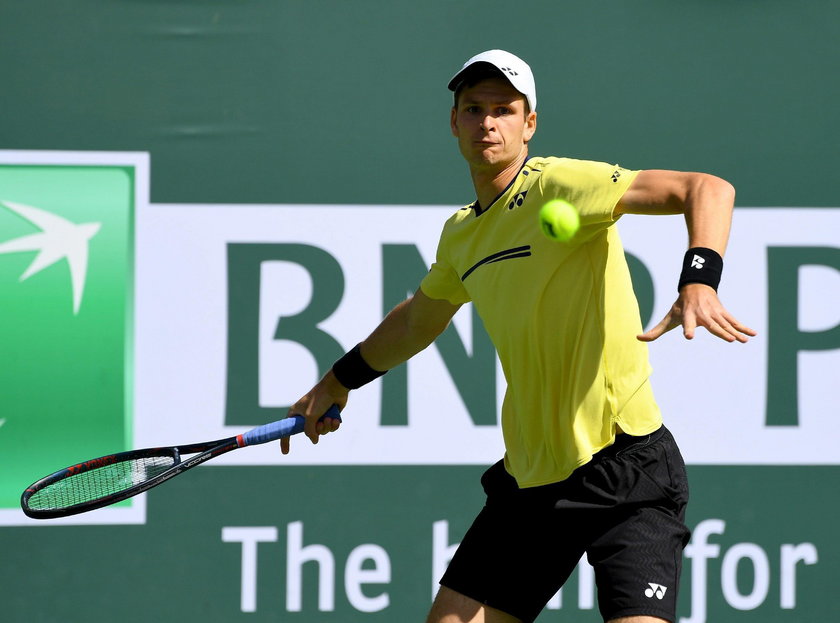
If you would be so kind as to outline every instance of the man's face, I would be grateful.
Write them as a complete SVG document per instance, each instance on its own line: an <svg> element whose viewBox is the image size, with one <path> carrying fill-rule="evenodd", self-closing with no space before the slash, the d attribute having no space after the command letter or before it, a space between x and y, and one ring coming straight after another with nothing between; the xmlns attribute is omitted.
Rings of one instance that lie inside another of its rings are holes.
<svg viewBox="0 0 840 623"><path fill-rule="evenodd" d="M451 112L451 131L458 140L460 151L473 169L502 169L518 158L536 130L536 113L532 111L525 115L526 103L523 95L514 89L508 81L502 78L488 78L462 90L457 103Z"/></svg>

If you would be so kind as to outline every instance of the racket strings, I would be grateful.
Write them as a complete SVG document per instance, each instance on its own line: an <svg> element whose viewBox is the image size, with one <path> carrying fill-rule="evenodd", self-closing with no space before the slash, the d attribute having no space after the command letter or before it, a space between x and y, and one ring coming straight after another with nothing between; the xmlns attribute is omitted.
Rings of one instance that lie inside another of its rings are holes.
<svg viewBox="0 0 840 623"><path fill-rule="evenodd" d="M31 509L41 511L61 509L88 502L119 493L148 481L175 465L176 461L173 456L149 456L119 462L72 475L52 483L31 495L27 503Z"/></svg>

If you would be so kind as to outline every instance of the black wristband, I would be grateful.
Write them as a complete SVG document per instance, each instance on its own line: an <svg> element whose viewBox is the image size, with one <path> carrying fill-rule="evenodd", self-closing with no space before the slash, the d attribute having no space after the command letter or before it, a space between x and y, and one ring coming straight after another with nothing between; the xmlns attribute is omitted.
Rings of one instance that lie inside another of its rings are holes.
<svg viewBox="0 0 840 623"><path fill-rule="evenodd" d="M685 254L681 273L678 285L678 291L685 285L691 283L699 283L711 286L716 292L720 283L723 266L723 259L717 252L711 249L702 247L692 247Z"/></svg>
<svg viewBox="0 0 840 623"><path fill-rule="evenodd" d="M341 384L349 389L356 389L384 375L387 371L378 371L370 367L362 357L360 351L360 345L357 344L354 348L349 351L333 364L332 371L336 378Z"/></svg>

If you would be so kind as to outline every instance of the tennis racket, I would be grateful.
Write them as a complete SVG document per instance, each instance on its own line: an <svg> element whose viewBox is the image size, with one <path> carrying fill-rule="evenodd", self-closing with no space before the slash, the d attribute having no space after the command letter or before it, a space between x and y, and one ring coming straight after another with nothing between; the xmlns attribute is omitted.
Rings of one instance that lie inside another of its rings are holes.
<svg viewBox="0 0 840 623"><path fill-rule="evenodd" d="M252 429L240 435L214 441L178 446L142 449L113 454L89 460L60 470L37 481L24 491L21 498L21 507L26 515L35 519L48 519L74 515L107 506L144 492L196 466L230 451L247 446L267 443L303 431L305 418L299 414ZM333 405L321 418L341 419L337 405ZM182 455L196 455L182 460Z"/></svg>

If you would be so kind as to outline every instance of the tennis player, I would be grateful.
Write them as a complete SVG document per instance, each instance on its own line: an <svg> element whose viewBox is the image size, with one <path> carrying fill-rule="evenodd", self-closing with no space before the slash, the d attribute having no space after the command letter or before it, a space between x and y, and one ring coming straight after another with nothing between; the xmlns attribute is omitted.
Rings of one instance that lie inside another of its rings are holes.
<svg viewBox="0 0 840 623"><path fill-rule="evenodd" d="M700 326L727 342L745 342L756 333L729 314L716 296L736 193L729 183L711 175L658 170L634 171L610 164L565 158L528 156L528 144L537 129L536 91L531 69L522 59L502 50L490 50L469 59L448 84L455 96L449 123L473 180L477 201L453 214L442 230L436 260L414 295L393 309L371 335L337 361L320 382L291 408L307 417L306 432L311 441L338 428L338 421L316 422L331 404L346 405L349 391L371 381L430 345L464 303L473 302L498 352L508 385L501 414L506 455L481 477L487 500L450 562L427 622L432 623L533 621L586 553L595 573L600 611L605 621L626 623L675 622L682 551L690 536L684 521L688 492L684 463L673 437L665 427L649 381L647 343L679 325L688 340ZM644 334L616 222L624 214L685 214L689 240L675 302L661 322ZM569 200L580 212L581 228L569 244L551 241L541 234L536 220L539 208L554 197Z"/></svg>

